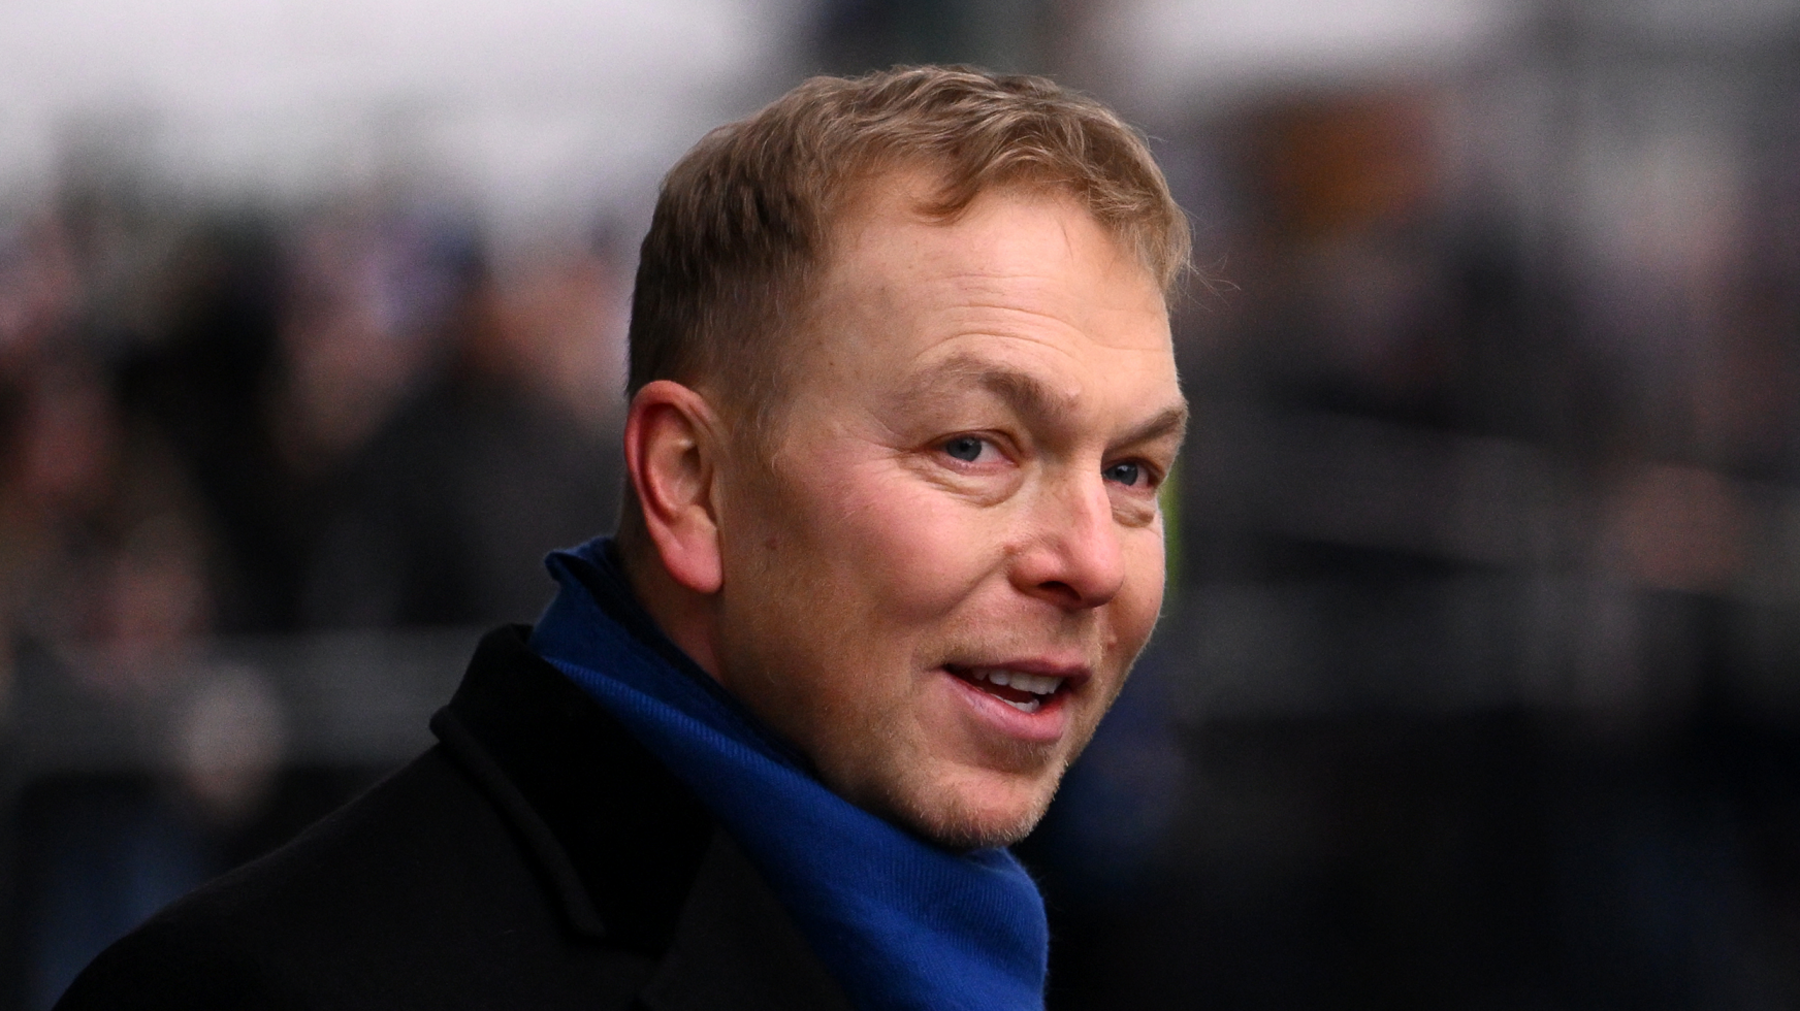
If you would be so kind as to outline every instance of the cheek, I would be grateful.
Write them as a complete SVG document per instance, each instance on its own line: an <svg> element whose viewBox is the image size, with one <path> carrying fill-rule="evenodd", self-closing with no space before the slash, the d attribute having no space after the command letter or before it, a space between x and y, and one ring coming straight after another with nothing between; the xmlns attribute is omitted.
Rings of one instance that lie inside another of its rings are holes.
<svg viewBox="0 0 1800 1011"><path fill-rule="evenodd" d="M1129 660L1148 638L1160 613L1165 587L1165 546L1160 521L1147 529L1131 531L1122 545L1127 574L1126 582L1112 604L1115 615L1114 623L1120 642L1131 653L1125 659Z"/></svg>
<svg viewBox="0 0 1800 1011"><path fill-rule="evenodd" d="M1000 531L986 529L995 519L974 507L917 484L895 466L844 470L844 479L810 492L809 500L831 505L808 517L806 528L794 531L809 542L809 552L823 556L835 571L839 590L864 599L884 623L906 624L942 616L957 606L999 566Z"/></svg>

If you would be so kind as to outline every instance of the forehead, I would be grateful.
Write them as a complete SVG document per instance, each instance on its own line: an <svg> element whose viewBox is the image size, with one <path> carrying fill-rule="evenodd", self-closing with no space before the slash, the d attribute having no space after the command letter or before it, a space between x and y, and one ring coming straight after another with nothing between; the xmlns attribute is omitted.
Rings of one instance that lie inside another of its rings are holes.
<svg viewBox="0 0 1800 1011"><path fill-rule="evenodd" d="M1013 244L1040 245L1054 233L1057 247L1068 253L1103 249L1112 287L1129 274L1132 281L1147 280L1162 302L1154 271L1143 259L1135 242L1121 231L1105 226L1071 191L1054 183L1025 180L990 186L950 213L939 212L946 194L942 173L929 167L902 167L867 175L847 189L831 212L821 273L828 284L865 275L886 253L909 252L962 253L967 261L989 259Z"/></svg>
<svg viewBox="0 0 1800 1011"><path fill-rule="evenodd" d="M1051 188L1005 188L982 193L961 214L947 220L926 213L934 180L922 173L896 173L871 184L839 220L795 364L799 382L824 381L850 367L864 383L903 382L915 371L946 359L984 356L1044 366L1073 380L1107 378L1177 398L1165 300L1156 279L1135 253L1071 196Z"/></svg>

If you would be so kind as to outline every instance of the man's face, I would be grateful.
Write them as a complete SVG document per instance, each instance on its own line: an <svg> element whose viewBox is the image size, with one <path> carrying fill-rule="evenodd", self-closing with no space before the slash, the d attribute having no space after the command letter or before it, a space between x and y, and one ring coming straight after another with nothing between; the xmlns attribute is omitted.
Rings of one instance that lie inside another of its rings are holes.
<svg viewBox="0 0 1800 1011"><path fill-rule="evenodd" d="M849 800L952 846L991 845L1019 839L1040 819L1067 765L1088 741L1152 629L1164 591L1163 530L1156 489L1174 461L1185 420L1163 298L1151 274L1072 199L1039 191L985 193L953 224L936 223L916 213L926 180L898 175L877 185L839 232L814 315L800 336L767 456L744 437L722 473L718 504L724 569L717 642L720 681L812 758L826 784Z"/></svg>

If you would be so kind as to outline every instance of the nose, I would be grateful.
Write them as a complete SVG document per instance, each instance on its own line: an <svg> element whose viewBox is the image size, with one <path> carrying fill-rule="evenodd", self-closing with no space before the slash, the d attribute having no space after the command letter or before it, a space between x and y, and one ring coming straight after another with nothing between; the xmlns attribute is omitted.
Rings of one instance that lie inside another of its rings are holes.
<svg viewBox="0 0 1800 1011"><path fill-rule="evenodd" d="M1023 593L1043 599L1069 611L1102 607L1117 595L1125 580L1124 554L1110 498L1097 468L1093 475L1067 476L1035 499L1029 539L1015 557L1012 572L1013 583Z"/></svg>

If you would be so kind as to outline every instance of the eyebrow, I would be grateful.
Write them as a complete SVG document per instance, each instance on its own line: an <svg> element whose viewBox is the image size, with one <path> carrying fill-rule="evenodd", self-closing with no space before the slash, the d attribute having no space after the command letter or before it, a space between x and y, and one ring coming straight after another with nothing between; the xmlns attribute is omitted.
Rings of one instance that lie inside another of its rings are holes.
<svg viewBox="0 0 1800 1011"><path fill-rule="evenodd" d="M1120 441L1120 445L1135 445L1171 437L1178 443L1184 442L1189 414L1189 408L1185 403L1167 408L1149 421L1128 433L1126 437Z"/></svg>
<svg viewBox="0 0 1800 1011"><path fill-rule="evenodd" d="M945 383L971 384L983 388L1003 401L1016 413L1029 418L1047 421L1061 420L1075 412L1075 397L1055 390L1038 377L972 353L965 352L951 356L916 375L897 394L901 408L911 410L940 394ZM1190 410L1184 400L1165 409L1128 432L1117 442L1121 445L1133 445L1173 436L1178 441L1183 440Z"/></svg>

